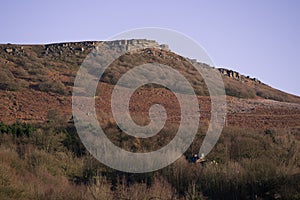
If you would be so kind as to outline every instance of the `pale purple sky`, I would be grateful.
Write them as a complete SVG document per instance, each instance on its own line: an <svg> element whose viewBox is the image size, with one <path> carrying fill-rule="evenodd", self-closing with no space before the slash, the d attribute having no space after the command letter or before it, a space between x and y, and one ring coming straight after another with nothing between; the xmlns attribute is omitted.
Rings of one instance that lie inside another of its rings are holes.
<svg viewBox="0 0 300 200"><path fill-rule="evenodd" d="M194 0L177 2L173 0L129 1L74 1L69 0L35 1L31 0L23 1L10 0L1 2L0 12L1 22L0 43L36 44L69 41L96 40L104 40L120 32L135 28L148 27L158 27L172 29L183 33L192 38L205 48L217 67L222 67L232 69L259 79L264 82L278 89L300 96L300 1L275 1L269 0L261 1L257 0L253 1L198 1Z"/></svg>

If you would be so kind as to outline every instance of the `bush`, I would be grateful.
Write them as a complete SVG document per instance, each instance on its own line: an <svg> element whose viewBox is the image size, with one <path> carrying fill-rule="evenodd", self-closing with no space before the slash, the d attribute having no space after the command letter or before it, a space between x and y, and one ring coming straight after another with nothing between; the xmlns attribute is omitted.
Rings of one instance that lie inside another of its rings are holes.
<svg viewBox="0 0 300 200"><path fill-rule="evenodd" d="M48 82L40 83L38 87L40 91L46 92L50 92L57 93L62 95L66 95L67 93L67 91L65 85L59 81L58 82L50 81L46 81Z"/></svg>
<svg viewBox="0 0 300 200"><path fill-rule="evenodd" d="M10 134L14 136L21 137L25 136L29 137L32 133L34 130L34 128L30 125L25 123L17 122L11 125L6 125L1 122L0 123L0 134L7 133L5 134Z"/></svg>
<svg viewBox="0 0 300 200"><path fill-rule="evenodd" d="M20 89L21 87L19 83L15 80L13 75L10 71L6 70L1 70L0 73L0 90L4 90L15 91Z"/></svg>
<svg viewBox="0 0 300 200"><path fill-rule="evenodd" d="M82 143L78 135L74 126L68 126L66 130L67 130L65 134L65 138L62 142L62 143L68 150L72 152L77 156L81 156L86 155L86 149L84 145Z"/></svg>
<svg viewBox="0 0 300 200"><path fill-rule="evenodd" d="M249 90L247 90L241 86L236 87L236 86L233 85L229 86L231 85L226 85L225 87L225 91L227 95L236 97L241 98L255 98L255 93L253 91Z"/></svg>

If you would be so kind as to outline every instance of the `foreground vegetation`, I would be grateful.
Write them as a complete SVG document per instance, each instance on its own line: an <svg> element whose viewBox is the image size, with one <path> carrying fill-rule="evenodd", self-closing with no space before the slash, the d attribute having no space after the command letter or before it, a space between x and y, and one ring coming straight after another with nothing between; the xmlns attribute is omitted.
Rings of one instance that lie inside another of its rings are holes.
<svg viewBox="0 0 300 200"><path fill-rule="evenodd" d="M200 130L195 141L188 150L185 155L171 165L157 172L142 174L132 174L120 172L106 167L94 159L85 149L78 138L73 124L58 124L54 116L45 124L38 124L30 125L18 122L11 125L0 124L0 199L6 200L13 199L300 199L300 176L299 129L283 130L246 130L231 128L225 128L221 138L209 156L205 166L189 162L190 156L198 150L204 135L204 131ZM119 134L120 130L113 130L111 125L106 127L110 134ZM127 140L126 146L130 148ZM213 160L217 162L209 162Z"/></svg>

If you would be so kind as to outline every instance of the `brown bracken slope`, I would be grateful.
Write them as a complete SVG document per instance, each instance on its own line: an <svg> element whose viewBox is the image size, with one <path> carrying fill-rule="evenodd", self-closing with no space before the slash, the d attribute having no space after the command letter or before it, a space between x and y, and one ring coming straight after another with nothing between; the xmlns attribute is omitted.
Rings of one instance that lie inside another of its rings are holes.
<svg viewBox="0 0 300 200"><path fill-rule="evenodd" d="M0 121L7 123L12 123L18 120L33 123L46 121L48 112L53 109L60 111L67 122L71 117L72 89L77 71L85 58L100 42L78 42L76 43L65 43L46 45L20 45L6 44L0 45ZM233 126L255 128L300 128L300 98L277 90L255 79L244 76L238 73L223 69L219 69L224 81L227 95L227 115L226 126ZM210 100L204 80L196 71L188 60L168 50L151 48L147 47L137 52L125 54L113 63L102 78L96 98L97 111L110 118L110 97L113 86L121 76L134 66L145 63L158 63L172 66L188 79L197 94L201 111L201 123L208 123L210 116ZM180 113L177 101L174 95L167 89L155 86L141 87L133 96L130 107L133 116L138 115L147 116L149 107L154 103L159 103L165 106L168 113L168 120L171 122L179 120ZM195 63L209 70L210 66L205 64Z"/></svg>

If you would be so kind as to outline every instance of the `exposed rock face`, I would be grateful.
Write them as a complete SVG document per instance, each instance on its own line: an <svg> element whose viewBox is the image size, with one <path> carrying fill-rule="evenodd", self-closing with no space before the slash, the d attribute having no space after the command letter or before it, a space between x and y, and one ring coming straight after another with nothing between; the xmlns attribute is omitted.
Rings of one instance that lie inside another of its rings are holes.
<svg viewBox="0 0 300 200"><path fill-rule="evenodd" d="M120 50L124 50L129 51L134 48L144 49L147 48L157 48L169 51L169 49L168 45L164 44L160 45L160 44L153 40L139 39L132 39L130 40L126 40L104 41L96 41L76 42L64 43L60 43L45 45L45 50L44 54L49 55L49 54L60 55L64 54L73 53L78 54L79 52L83 52L86 50L90 50L94 48L95 48L102 43L107 45L112 48L119 48Z"/></svg>
<svg viewBox="0 0 300 200"><path fill-rule="evenodd" d="M248 76L245 76L241 74L238 72L231 70L223 68L217 68L223 76L225 76L236 80L245 82L246 81L252 81L256 83L261 84L261 80L260 82L257 78L252 78ZM192 59L186 58L187 59L193 64L202 64L200 63L195 59ZM200 65L203 67L205 67L205 65ZM208 66L206 67L212 67L210 66L206 65Z"/></svg>
<svg viewBox="0 0 300 200"><path fill-rule="evenodd" d="M235 71L222 68L217 69L220 71L222 75L227 76L234 79L242 81L248 80L253 81L260 84L262 82L260 81L256 78L251 78L248 76L241 75L240 73Z"/></svg>
<svg viewBox="0 0 300 200"><path fill-rule="evenodd" d="M13 49L11 48L7 48L4 50L8 53L14 52L13 51Z"/></svg>
<svg viewBox="0 0 300 200"><path fill-rule="evenodd" d="M160 45L155 41L154 40L138 39L133 39L131 40L120 40L104 42L106 44L107 44L112 47L117 47L124 46L127 51L131 50L133 48L145 49L146 48L156 48L163 49L169 51L169 49L168 45L164 44Z"/></svg>
<svg viewBox="0 0 300 200"><path fill-rule="evenodd" d="M59 43L49 44L44 46L44 50L43 54L46 55L56 57L54 56L64 55L68 56L69 54L78 55L78 54L83 52L88 49L92 49L96 47L96 46L100 44L100 42L96 42L90 41L92 42L75 42L63 43Z"/></svg>
<svg viewBox="0 0 300 200"><path fill-rule="evenodd" d="M240 73L230 70L224 69L225 68L220 68L219 70L223 75L227 75L229 77L239 80L241 80L242 76L241 77Z"/></svg>
<svg viewBox="0 0 300 200"><path fill-rule="evenodd" d="M6 53L16 56L17 54L18 56L23 54L24 53L23 46L17 45L7 44L5 48L4 49L2 45L2 50ZM0 49L1 51L1 47Z"/></svg>

